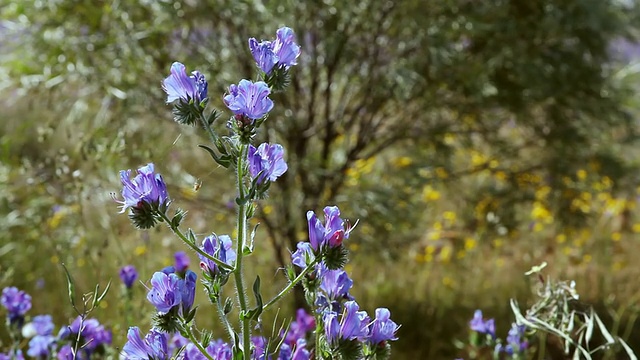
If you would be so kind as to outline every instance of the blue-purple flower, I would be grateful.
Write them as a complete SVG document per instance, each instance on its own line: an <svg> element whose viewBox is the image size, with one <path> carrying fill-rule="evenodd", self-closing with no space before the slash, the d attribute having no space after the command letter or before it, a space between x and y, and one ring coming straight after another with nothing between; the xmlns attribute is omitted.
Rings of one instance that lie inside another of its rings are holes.
<svg viewBox="0 0 640 360"><path fill-rule="evenodd" d="M138 274L136 268L132 265L126 265L120 269L119 274L121 280L127 289L130 289L133 285L133 283L137 280L138 276Z"/></svg>
<svg viewBox="0 0 640 360"><path fill-rule="evenodd" d="M174 254L175 264L175 271L180 273L185 271L188 267L190 263L190 260L187 254L183 251L179 251Z"/></svg>
<svg viewBox="0 0 640 360"><path fill-rule="evenodd" d="M294 65L297 65L297 59L300 54L300 46L296 44L294 31L288 27L283 27L278 29L276 35L277 35L276 39L273 43L273 51L278 55L278 63L279 65L287 68Z"/></svg>
<svg viewBox="0 0 640 360"><path fill-rule="evenodd" d="M392 341L397 340L396 333L399 327L394 321L390 319L390 311L385 308L379 308L375 310L376 317L374 320L369 326L369 334L367 340L371 345L375 346L386 341Z"/></svg>
<svg viewBox="0 0 640 360"><path fill-rule="evenodd" d="M145 203L156 209L159 205L164 205L169 201L166 185L161 175L154 172L154 166L152 162L137 170L137 175L132 179L130 178L131 170L126 170L120 171L120 175L123 186L122 194L124 201L115 200L122 204L121 214L125 212L127 208L141 208Z"/></svg>
<svg viewBox="0 0 640 360"><path fill-rule="evenodd" d="M338 320L338 313L332 311L325 311L323 314L323 320L326 338L330 345L337 346L340 339L344 340L365 339L368 335L368 324L370 320L365 311L359 311L359 305L354 301L347 301L344 305L344 310Z"/></svg>
<svg viewBox="0 0 640 360"><path fill-rule="evenodd" d="M311 262L315 260L315 256L313 252L313 248L309 242L298 242L297 245L297 249L292 255L292 263L297 266L303 269L307 267Z"/></svg>
<svg viewBox="0 0 640 360"><path fill-rule="evenodd" d="M51 351L51 347L55 342L56 338L51 335L37 335L30 340L28 344L29 346L27 353L30 357L37 358L47 358Z"/></svg>
<svg viewBox="0 0 640 360"><path fill-rule="evenodd" d="M122 350L122 355L125 359L134 360L147 360L151 359L158 360L166 360L170 359L170 355L168 352L168 335L155 329L151 329L144 339L142 337L138 327L130 327L127 336L128 341L124 346Z"/></svg>
<svg viewBox="0 0 640 360"><path fill-rule="evenodd" d="M191 76L187 75L185 67L182 63L174 62L171 67L170 74L167 78L163 80L162 87L167 94L167 103L171 103L177 100L188 102L192 100L196 103L199 103L207 97L207 91L208 85L204 76L199 71L193 71Z"/></svg>
<svg viewBox="0 0 640 360"><path fill-rule="evenodd" d="M284 337L285 341L283 342L293 347L299 339L303 339L306 338L307 333L315 329L315 318L311 314L307 313L304 308L299 308L296 313L296 319L291 323L288 331Z"/></svg>
<svg viewBox="0 0 640 360"><path fill-rule="evenodd" d="M345 229L344 222L340 217L340 212L337 206L328 206L324 208L325 220L324 226L313 211L308 211L307 216L309 231L309 238L312 248L316 251L323 247L335 248L341 245L344 239L348 238L351 230L350 226Z"/></svg>
<svg viewBox="0 0 640 360"><path fill-rule="evenodd" d="M223 100L226 106L236 115L244 116L250 119L256 120L262 118L272 109L274 105L273 101L269 98L270 90L267 84L261 81L254 83L251 81L243 79L238 85L232 84L229 88L229 93L225 96Z"/></svg>
<svg viewBox="0 0 640 360"><path fill-rule="evenodd" d="M156 308L160 313L167 313L175 306L179 305L182 301L181 282L184 282L179 276L174 273L170 274L166 274L162 272L155 272L151 280L152 287L147 294L147 298Z"/></svg>
<svg viewBox="0 0 640 360"><path fill-rule="evenodd" d="M469 322L471 330L475 331L479 333L492 335L491 337L495 338L495 323L494 319L489 319L485 321L481 310L476 310L473 319Z"/></svg>
<svg viewBox="0 0 640 360"><path fill-rule="evenodd" d="M214 359L219 360L232 360L232 350L230 345L219 339L217 340L212 340L206 349L209 354L211 354Z"/></svg>
<svg viewBox="0 0 640 360"><path fill-rule="evenodd" d="M12 352L4 353L0 353L0 360L24 360L24 356L21 350L16 350L13 354Z"/></svg>
<svg viewBox="0 0 640 360"><path fill-rule="evenodd" d="M51 315L39 315L34 317L33 317L31 322L24 325L21 330L23 337L30 338L39 335L51 335L53 332L55 326L54 325Z"/></svg>
<svg viewBox="0 0 640 360"><path fill-rule="evenodd" d="M271 41L263 41L259 42L254 38L249 38L249 47L252 54L258 66L264 73L269 74L273 68L278 62L278 57L273 50L273 45Z"/></svg>
<svg viewBox="0 0 640 360"><path fill-rule="evenodd" d="M193 305L195 299L195 295L197 276L193 271L187 270L185 274L185 278L181 283L181 297L182 309L184 315L190 310Z"/></svg>
<svg viewBox="0 0 640 360"><path fill-rule="evenodd" d="M525 325L517 325L516 323L512 323L512 326L508 333L506 340L507 345L504 350L510 354L522 352L526 350L528 346L528 343L524 337L526 329Z"/></svg>
<svg viewBox="0 0 640 360"><path fill-rule="evenodd" d="M66 344L59 349L57 355L57 359L60 360L74 360L73 351L70 345ZM78 357L79 359L82 357Z"/></svg>
<svg viewBox="0 0 640 360"><path fill-rule="evenodd" d="M232 241L230 237L226 235L217 236L215 235L210 235L204 239L201 248L203 251L229 265L233 265L236 259L236 253L232 248ZM206 271L213 276L219 272L218 265L204 256L199 254L199 257L201 261L200 266L204 271Z"/></svg>
<svg viewBox="0 0 640 360"><path fill-rule="evenodd" d="M353 287L353 282L345 271L341 270L328 270L321 264L319 267L319 275L322 279L320 287L321 292L318 293L316 304L321 309L328 307L330 310L338 312L340 310L339 305L340 301L344 299L349 300L353 300L353 297L349 294L349 290Z"/></svg>
<svg viewBox="0 0 640 360"><path fill-rule="evenodd" d="M249 39L249 46L254 59L261 70L268 75L271 73L274 68L282 68L286 69L297 64L297 59L300 54L300 47L296 44L293 30L287 27L283 27L277 30L275 41L263 41L259 42L254 38Z"/></svg>
<svg viewBox="0 0 640 360"><path fill-rule="evenodd" d="M23 318L27 311L31 309L31 296L15 287L8 287L3 289L2 294L0 297L0 304L7 309L9 321L12 322Z"/></svg>
<svg viewBox="0 0 640 360"><path fill-rule="evenodd" d="M273 182L287 171L288 167L283 157L284 155L284 148L279 144L273 144L263 143L256 148L252 145L249 145L248 158L250 175L254 179L258 177L258 183L260 184L265 182L268 180Z"/></svg>
<svg viewBox="0 0 640 360"><path fill-rule="evenodd" d="M77 316L70 326L62 327L58 335L58 339L76 339L79 332L83 344L87 344L82 347L85 355L88 355L102 345L110 345L112 342L112 336L111 331L105 328L97 319L89 318L83 320L81 316Z"/></svg>

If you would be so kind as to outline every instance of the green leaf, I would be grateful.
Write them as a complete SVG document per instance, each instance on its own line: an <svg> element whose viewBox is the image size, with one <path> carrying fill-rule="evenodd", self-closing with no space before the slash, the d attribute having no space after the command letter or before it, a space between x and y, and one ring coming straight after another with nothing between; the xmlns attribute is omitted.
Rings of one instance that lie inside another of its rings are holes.
<svg viewBox="0 0 640 360"><path fill-rule="evenodd" d="M204 145L200 144L199 147L207 151L216 163L226 168L228 168L230 164L230 161L227 156L225 156L219 157L212 148L206 145Z"/></svg>
<svg viewBox="0 0 640 360"><path fill-rule="evenodd" d="M109 281L103 292L98 296L97 296L99 288L99 285L96 286L96 291L94 294L94 302L93 307L97 307L106 296L110 288L111 284L111 280L109 280Z"/></svg>
<svg viewBox="0 0 640 360"><path fill-rule="evenodd" d="M638 360L638 359L634 352L624 340L620 338L618 338L618 340L622 346L629 357L630 360Z"/></svg>
<svg viewBox="0 0 640 360"><path fill-rule="evenodd" d="M68 296L71 303L74 308L75 308L75 287L73 279L70 273L64 263L61 264L65 272L66 278L68 285Z"/></svg>

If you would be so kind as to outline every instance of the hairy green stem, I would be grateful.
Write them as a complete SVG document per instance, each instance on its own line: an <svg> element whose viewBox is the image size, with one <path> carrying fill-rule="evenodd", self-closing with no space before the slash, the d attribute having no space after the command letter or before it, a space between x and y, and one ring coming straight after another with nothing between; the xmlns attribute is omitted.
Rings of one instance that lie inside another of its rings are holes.
<svg viewBox="0 0 640 360"><path fill-rule="evenodd" d="M201 112L199 118L200 121L202 126L209 136L210 140L215 147L218 140L218 136L217 135L211 127L204 116L204 112Z"/></svg>
<svg viewBox="0 0 640 360"><path fill-rule="evenodd" d="M222 305L220 296L218 296L216 300L217 309L224 326L228 333L230 341L232 344L234 342L235 336L234 337L235 332L224 311L224 306Z"/></svg>
<svg viewBox="0 0 640 360"><path fill-rule="evenodd" d="M273 298L263 306L262 310L263 312L273 305L278 301L296 285L312 270L314 269L315 265L319 262L319 258L316 258L292 281Z"/></svg>
<svg viewBox="0 0 640 360"><path fill-rule="evenodd" d="M248 147L248 144L241 144L236 170L237 178L238 198L242 200L238 202L239 207L237 219L237 247L236 251L237 255L235 269L233 270L238 300L240 310L243 354L244 352L244 359L249 359L250 355L250 328L249 319L245 315L248 309L244 284L242 263L243 257L243 251L246 241L247 219L246 220L247 206L245 197L244 176L245 159Z"/></svg>
<svg viewBox="0 0 640 360"><path fill-rule="evenodd" d="M177 236L188 246L199 254L212 261L216 263L219 267L228 271L232 271L233 267L220 260L215 257L210 255L189 240L176 225L174 225L165 213L159 213L161 217L168 225L173 232Z"/></svg>

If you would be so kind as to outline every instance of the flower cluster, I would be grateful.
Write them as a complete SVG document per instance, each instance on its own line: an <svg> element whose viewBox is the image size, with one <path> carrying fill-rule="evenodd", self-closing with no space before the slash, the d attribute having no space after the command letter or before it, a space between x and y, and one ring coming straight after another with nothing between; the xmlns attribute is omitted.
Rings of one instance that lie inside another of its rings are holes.
<svg viewBox="0 0 640 360"><path fill-rule="evenodd" d="M213 339L205 346L201 350L197 344L177 333L171 334L153 327L144 337L138 327L130 327L127 334L127 341L122 350L121 354L124 358L132 360L167 360L175 358L182 360L204 360L208 358L202 353L203 349L212 358L216 360L233 360L232 346L220 339ZM251 338L251 344L254 351L250 359L272 359L275 354L275 359L282 360L311 360L311 354L307 347L308 338L310 337L315 326L314 317L307 313L302 309L298 309L296 321L292 322L289 330L280 334L281 343L274 343L261 336L255 336Z"/></svg>
<svg viewBox="0 0 640 360"><path fill-rule="evenodd" d="M263 143L256 148L252 145L249 146L248 159L250 176L259 184L264 184L269 181L274 182L287 171L288 167L283 158L284 154L284 148L279 144L273 144Z"/></svg>
<svg viewBox="0 0 640 360"><path fill-rule="evenodd" d="M2 294L0 297L0 303L8 312L8 319L10 323L22 323L25 314L31 307L31 296L20 290L15 287L8 287L3 289Z"/></svg>
<svg viewBox="0 0 640 360"><path fill-rule="evenodd" d="M343 244L343 240L348 238L352 229L350 225L345 226L345 222L340 217L340 212L337 206L328 206L324 208L325 220L325 225L321 222L313 211L308 211L307 216L309 232L309 242L298 243L297 250L292 256L293 264L299 267L304 268L316 258L320 258L328 269L338 269L343 267L346 262L347 251Z"/></svg>
<svg viewBox="0 0 640 360"><path fill-rule="evenodd" d="M232 247L232 239L227 235L222 235L220 236L212 235L205 238L202 243L201 249L209 255L217 258L229 265L233 265L236 259L236 253ZM221 272L219 266L213 261L203 255L198 255L201 261L200 266L204 273L207 274L213 278L214 277Z"/></svg>
<svg viewBox="0 0 640 360"><path fill-rule="evenodd" d="M275 69L288 69L289 67L297 64L297 59L300 54L300 46L296 45L294 31L286 26L277 30L276 35L276 39L271 41L264 41L259 42L254 38L249 38L249 46L252 54L258 66L264 73L268 75Z"/></svg>
<svg viewBox="0 0 640 360"><path fill-rule="evenodd" d="M187 314L191 308L194 301L197 276L193 271L187 270L182 278L178 272L172 272L173 268L169 268L164 271L156 272L152 275L151 282L152 286L147 295L147 300L156 307L157 311L164 314L168 313L173 309L179 309L182 314Z"/></svg>
<svg viewBox="0 0 640 360"><path fill-rule="evenodd" d="M192 101L198 104L207 98L207 94L208 84L204 76L199 71L193 71L192 76L188 76L184 65L178 62L174 62L171 67L170 74L167 78L163 80L162 87L167 94L167 103L172 103L178 100L188 103L188 102Z"/></svg>
<svg viewBox="0 0 640 360"><path fill-rule="evenodd" d="M14 287L3 288L0 302L4 308L8 310L7 319L10 326L9 330L13 339L28 339L28 348L26 353L30 358L42 359L55 358L60 360L83 359L89 359L92 354L103 353L106 347L110 345L112 341L111 331L107 329L95 319L78 316L70 325L61 327L57 335L54 335L55 325L50 315L38 315L28 319L25 315L31 307L31 296ZM25 359L21 349L14 349L7 353L0 353L0 360ZM73 351L77 351L77 356L73 356Z"/></svg>
<svg viewBox="0 0 640 360"><path fill-rule="evenodd" d="M390 319L390 311L384 307L376 309L376 318L372 321L367 312L361 310L349 291L353 287L353 282L342 268L346 259L346 251L342 241L349 237L352 228L341 219L338 207L329 206L324 208L325 220L324 225L311 210L307 214L309 233L309 242L299 243L297 251L292 254L292 263L310 273L303 283L307 301L314 310L324 332L325 345L323 357L335 358L338 354L347 359L364 357L386 359L389 355L389 341L397 340L396 333L400 327ZM336 254L341 257L336 259Z"/></svg>
<svg viewBox="0 0 640 360"><path fill-rule="evenodd" d="M519 358L526 353L529 344L525 337L526 326L522 325L518 325L514 322L508 333L506 340L503 343L502 339L496 337L495 322L493 318L484 320L482 310L476 310L473 318L469 323L470 329L472 330L470 342L471 345L478 348L485 347L492 348L496 357L502 353L509 358Z"/></svg>
<svg viewBox="0 0 640 360"><path fill-rule="evenodd" d="M383 307L376 310L374 319L361 309L349 292L354 283L344 270L348 253L343 241L349 238L352 227L341 218L338 206L326 206L322 223L313 211L308 211L309 241L298 244L291 262L300 269L298 275L291 265L287 272L290 282L272 300L264 301L260 289L260 277L256 278L252 287L255 306L250 305L243 275L242 258L252 255L255 230L248 236L247 223L254 215L257 202L266 198L268 187L288 170L283 146L273 143L252 144L259 128L263 125L274 105L269 95L287 86L290 66L296 65L301 50L290 27L278 29L276 40L259 42L253 38L249 40L249 48L259 68L262 81L241 80L230 86L222 101L233 114L227 123L228 136L219 135L213 125L218 115L215 110L206 116L207 82L197 70L188 76L183 64L175 62L171 68L171 75L163 81L163 86L178 122L189 124L199 122L210 137L214 147L201 145L219 165L234 170L237 181L237 237L209 235L200 242L191 228L185 234L179 227L187 213L179 208L171 220L166 212L170 201L162 178L154 173L152 163L138 170L138 176L130 181L129 171L122 172L123 193L122 210L131 209L131 219L138 228L148 228L164 221L182 241L198 254L204 287L212 304L216 306L231 343L212 339L206 334L198 341L193 308L197 275L188 269L189 259L183 252L175 255L176 264L153 274L146 299L157 309L152 328L144 337L138 327L130 327L122 354L126 359L169 359L177 355L177 359L256 359L303 360L341 357L346 359L367 358L388 359L390 342L395 340L399 326L391 320L389 310ZM298 283L302 283L312 315L300 309L290 327L276 334L279 340L252 335L252 322L259 321L261 314L278 301ZM236 302L222 296L224 286L231 279L235 280ZM130 287L135 278L133 270L122 269L121 277L126 287ZM238 313L238 322L234 324L229 316ZM239 325L240 332L236 332L234 325Z"/></svg>
<svg viewBox="0 0 640 360"><path fill-rule="evenodd" d="M122 205L121 213L124 213L127 209L131 210L129 216L132 221L138 228L147 229L155 226L158 220L159 213L164 213L169 205L169 199L166 185L161 175L154 172L154 164L150 163L137 170L137 175L132 179L130 178L131 170L124 170L120 172L120 176L123 187L122 193L123 201L115 200Z"/></svg>

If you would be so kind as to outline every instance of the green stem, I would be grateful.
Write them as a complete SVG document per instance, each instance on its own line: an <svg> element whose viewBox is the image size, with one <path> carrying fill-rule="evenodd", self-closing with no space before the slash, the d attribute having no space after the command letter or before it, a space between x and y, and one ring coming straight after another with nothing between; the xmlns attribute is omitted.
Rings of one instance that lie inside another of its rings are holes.
<svg viewBox="0 0 640 360"><path fill-rule="evenodd" d="M233 270L235 280L236 288L240 309L242 337L242 343L244 359L249 359L250 353L250 328L249 319L244 316L248 310L242 271L243 250L245 245L246 238L247 222L246 216L247 208L245 199L244 176L244 170L246 153L248 148L247 144L241 144L236 170L237 176L238 198L242 200L239 203L239 207L237 221L237 257L234 272Z"/></svg>
<svg viewBox="0 0 640 360"><path fill-rule="evenodd" d="M315 334L315 359L318 360L323 360L323 357L320 351L320 334L322 331L321 320L322 322L321 315L317 314L315 314L316 325Z"/></svg>
<svg viewBox="0 0 640 360"><path fill-rule="evenodd" d="M221 302L219 295L216 300L216 303L221 320L227 331L229 336L230 342L233 343L235 338L234 336L235 332L227 317L224 312L224 307Z"/></svg>
<svg viewBox="0 0 640 360"><path fill-rule="evenodd" d="M199 117L201 124L209 136L210 137L210 141L212 142L214 146L217 146L218 137L211 127L208 123L204 116L204 113L202 112Z"/></svg>
<svg viewBox="0 0 640 360"><path fill-rule="evenodd" d="M233 267L218 259L210 255L201 249L193 243L181 232L179 228L172 223L165 213L159 213L161 217L168 225L174 233L188 246L199 254L212 261L216 263L219 267L228 271L232 271Z"/></svg>
<svg viewBox="0 0 640 360"><path fill-rule="evenodd" d="M272 299L264 305L262 311L265 311L279 300L304 278L310 271L314 269L315 265L319 262L319 258L316 258L292 281L283 289Z"/></svg>
<svg viewBox="0 0 640 360"><path fill-rule="evenodd" d="M213 358L206 350L199 341L196 340L194 336L190 326L184 326L185 330L187 333L189 339L199 350L208 360L214 360Z"/></svg>

